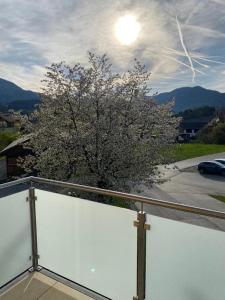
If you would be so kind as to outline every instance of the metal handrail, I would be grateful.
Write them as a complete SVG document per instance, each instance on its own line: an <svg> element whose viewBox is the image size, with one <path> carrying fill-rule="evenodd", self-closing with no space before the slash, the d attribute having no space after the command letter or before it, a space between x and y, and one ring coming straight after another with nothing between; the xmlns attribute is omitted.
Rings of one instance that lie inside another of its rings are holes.
<svg viewBox="0 0 225 300"><path fill-rule="evenodd" d="M191 206L186 205L173 202L168 202L168 201L150 198L143 196L115 191L82 185L54 180L38 177L31 176L22 179L18 179L18 180L0 185L0 189L10 187L18 184L30 182L31 183L48 184L54 186L68 188L86 192L89 192L103 195L117 197L129 201L139 202L145 204L150 204L156 206L172 209L180 211L192 213L225 220L225 212L223 212L212 210Z"/></svg>
<svg viewBox="0 0 225 300"><path fill-rule="evenodd" d="M22 178L12 181L0 184L0 190L3 189L17 185L25 183L27 183L31 182L31 177L24 177L26 178Z"/></svg>

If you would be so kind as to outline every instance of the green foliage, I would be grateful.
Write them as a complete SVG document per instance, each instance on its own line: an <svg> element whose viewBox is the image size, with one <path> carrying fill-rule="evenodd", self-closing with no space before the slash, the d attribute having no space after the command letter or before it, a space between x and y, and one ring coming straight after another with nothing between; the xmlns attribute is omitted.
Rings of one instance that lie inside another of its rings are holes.
<svg viewBox="0 0 225 300"><path fill-rule="evenodd" d="M131 203L130 202L125 200L121 198L115 197L111 197L111 199L110 203L115 206L123 208L129 208L131 207Z"/></svg>
<svg viewBox="0 0 225 300"><path fill-rule="evenodd" d="M214 127L214 128L212 132L212 142L214 143L221 144L225 144L225 123L221 123Z"/></svg>
<svg viewBox="0 0 225 300"><path fill-rule="evenodd" d="M178 116L183 118L185 120L198 118L203 117L209 117L214 115L215 113L215 109L214 107L204 106L202 107L201 107L193 109L188 109L182 112L178 113Z"/></svg>
<svg viewBox="0 0 225 300"><path fill-rule="evenodd" d="M212 154L216 153L225 152L225 145L207 144L176 144L173 151L174 161L179 161L196 157L200 157L200 156Z"/></svg>
<svg viewBox="0 0 225 300"><path fill-rule="evenodd" d="M212 197L220 201L225 203L225 196L219 195L209 195Z"/></svg>
<svg viewBox="0 0 225 300"><path fill-rule="evenodd" d="M17 139L19 136L19 134L14 132L6 131L2 131L4 132L0 132L0 151L2 150L13 141Z"/></svg>
<svg viewBox="0 0 225 300"><path fill-rule="evenodd" d="M225 123L220 123L222 122L209 126L208 126L202 129L199 133L197 137L197 140L200 142L210 144L221 144L225 145Z"/></svg>

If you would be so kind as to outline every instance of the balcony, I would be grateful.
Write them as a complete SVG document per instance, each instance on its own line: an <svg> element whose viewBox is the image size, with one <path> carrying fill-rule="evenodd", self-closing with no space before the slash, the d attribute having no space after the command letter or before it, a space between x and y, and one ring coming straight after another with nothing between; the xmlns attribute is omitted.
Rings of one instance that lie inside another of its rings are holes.
<svg viewBox="0 0 225 300"><path fill-rule="evenodd" d="M225 294L225 232L165 217L167 210L179 212L194 216L205 217L225 223L225 213L158 200L139 196L39 178L30 177L12 182L0 185L0 273L1 299L5 300L12 299L78 299L82 300L95 299L132 300L224 300ZM117 197L134 203L141 211L117 207L92 201L75 196L68 195L68 191ZM158 216L150 212L149 206L160 208L164 213L164 217Z"/></svg>

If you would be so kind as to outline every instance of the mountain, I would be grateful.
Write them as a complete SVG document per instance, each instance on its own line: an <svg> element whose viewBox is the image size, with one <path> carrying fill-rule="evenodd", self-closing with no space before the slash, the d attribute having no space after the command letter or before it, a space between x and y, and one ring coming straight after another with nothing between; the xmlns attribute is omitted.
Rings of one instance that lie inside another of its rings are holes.
<svg viewBox="0 0 225 300"><path fill-rule="evenodd" d="M8 109L11 109L16 111L21 110L25 112L32 111L34 110L36 105L40 103L40 99L36 100L21 100L10 102L7 106Z"/></svg>
<svg viewBox="0 0 225 300"><path fill-rule="evenodd" d="M170 100L175 99L175 102L174 111L177 112L183 111L187 109L191 109L199 107L208 106L217 108L225 106L225 93L221 93L217 91L206 89L202 87L198 86L194 87L184 87L176 89L170 92L162 93L155 96L154 97L158 103L162 104L167 102Z"/></svg>
<svg viewBox="0 0 225 300"><path fill-rule="evenodd" d="M11 82L0 78L0 104L6 106L13 102L18 101L22 101L20 100L27 101L39 101L40 98L38 94L32 91L26 90L25 90L21 88L15 84Z"/></svg>
<svg viewBox="0 0 225 300"><path fill-rule="evenodd" d="M221 93L217 91L206 89L197 85L196 87L184 87L176 89L170 92L162 93L155 96L154 97L158 103L162 104L168 102L174 98L175 100L174 112L180 112L186 110L205 106L218 108L225 106L225 93ZM28 111L33 110L36 104L40 103L40 96L35 92L23 89L11 82L0 78L0 111L5 111L9 109Z"/></svg>
<svg viewBox="0 0 225 300"><path fill-rule="evenodd" d="M7 112L8 109L7 106L5 106L1 104L0 105L0 112Z"/></svg>

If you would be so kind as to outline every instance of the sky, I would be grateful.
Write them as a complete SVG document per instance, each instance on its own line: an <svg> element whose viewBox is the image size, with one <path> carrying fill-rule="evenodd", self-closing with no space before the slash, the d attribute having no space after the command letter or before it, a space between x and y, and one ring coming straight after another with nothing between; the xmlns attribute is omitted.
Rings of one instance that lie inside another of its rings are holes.
<svg viewBox="0 0 225 300"><path fill-rule="evenodd" d="M92 50L99 54L107 53L116 69L120 72L125 71L131 66L135 57L151 71L150 85L153 93L167 91L184 86L194 86L199 85L207 88L225 92L225 0L123 0L35 0L0 0L0 77L11 81L25 89L39 91L42 85L41 81L46 71L45 67L52 63L63 61L69 64L80 63L87 65L87 51ZM125 16L132 16L139 25L137 37L130 45L121 43L116 36L116 23Z"/></svg>

